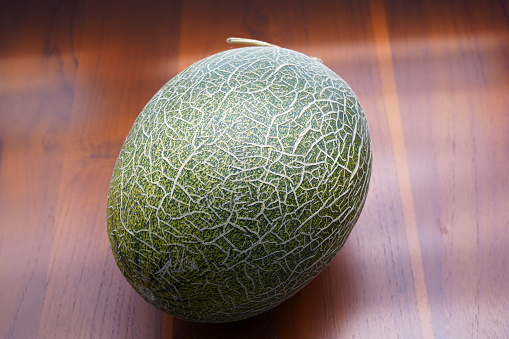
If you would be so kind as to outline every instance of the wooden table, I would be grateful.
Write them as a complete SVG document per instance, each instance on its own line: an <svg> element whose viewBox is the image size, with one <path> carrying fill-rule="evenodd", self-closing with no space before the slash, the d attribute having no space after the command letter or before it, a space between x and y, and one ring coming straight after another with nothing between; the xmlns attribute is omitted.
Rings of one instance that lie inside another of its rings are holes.
<svg viewBox="0 0 509 339"><path fill-rule="evenodd" d="M421 338L503 338L509 335L509 1L338 1L268 0L246 1L50 1L2 1L0 7L0 338ZM351 85L363 106L370 124L374 153L374 163L369 195L359 222L339 255L319 276L293 298L272 310L247 320L224 324L197 324L176 319L150 306L138 296L121 275L110 251L105 222L107 192L115 160L132 123L148 100L163 84L193 62L231 47L224 42L229 35L265 40L319 58Z"/></svg>

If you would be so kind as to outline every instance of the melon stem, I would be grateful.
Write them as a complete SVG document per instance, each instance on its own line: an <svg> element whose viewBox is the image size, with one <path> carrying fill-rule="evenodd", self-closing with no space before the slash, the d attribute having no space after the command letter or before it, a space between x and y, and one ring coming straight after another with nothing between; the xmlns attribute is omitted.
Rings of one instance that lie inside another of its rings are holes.
<svg viewBox="0 0 509 339"><path fill-rule="evenodd" d="M230 37L228 38L227 38L226 42L230 44L240 44L253 46L272 47L279 47L279 46L262 41L253 39L241 38L234 37ZM320 59L315 57L311 57L314 59L319 62L323 64L323 61Z"/></svg>
<svg viewBox="0 0 509 339"><path fill-rule="evenodd" d="M232 44L241 44L254 46L273 47L279 47L279 46L262 41L253 39L231 37L229 37L226 41L227 43Z"/></svg>

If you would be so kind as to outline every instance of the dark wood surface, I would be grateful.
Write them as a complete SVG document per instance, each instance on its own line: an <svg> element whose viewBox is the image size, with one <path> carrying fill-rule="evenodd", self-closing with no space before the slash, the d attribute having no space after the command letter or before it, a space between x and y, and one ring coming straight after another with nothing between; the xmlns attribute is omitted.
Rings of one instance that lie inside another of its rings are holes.
<svg viewBox="0 0 509 339"><path fill-rule="evenodd" d="M509 332L509 5L508 1L300 1L209 1L197 0L173 1L59 1L0 1L0 338L454 338L506 338ZM344 247L325 271L289 301L261 315L239 322L223 324L197 324L176 319L146 304L123 279L110 251L105 222L107 192L116 157L133 121L153 94L166 82L190 64L209 55L232 47L224 42L229 35L260 39L318 57L349 83L358 96L370 123L374 153L374 164L370 190L363 213Z"/></svg>

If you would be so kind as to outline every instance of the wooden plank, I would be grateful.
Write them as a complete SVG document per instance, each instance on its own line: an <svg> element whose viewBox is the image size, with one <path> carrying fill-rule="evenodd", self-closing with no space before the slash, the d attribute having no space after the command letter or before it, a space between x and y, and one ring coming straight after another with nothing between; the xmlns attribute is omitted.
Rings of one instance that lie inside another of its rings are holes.
<svg viewBox="0 0 509 339"><path fill-rule="evenodd" d="M394 69L385 9L382 2L372 0L370 4L371 16L375 40L375 47L380 69L384 101L385 111L388 117L388 123L396 165L396 170L404 218L405 231L409 250L411 266L422 335L426 338L434 338L433 332L423 265L418 228L415 215L414 201L412 191L412 185L409 174L407 154L400 114L398 93L394 76Z"/></svg>
<svg viewBox="0 0 509 339"><path fill-rule="evenodd" d="M67 5L59 6L52 0L43 8L32 8L25 10L21 4L15 4L10 8L1 8L0 13L1 30L0 57L0 287L0 338L35 338L44 300L46 268L48 264L57 206L58 188L61 179L65 148L65 141L69 120L68 115L74 98L74 84L77 67L71 53L66 53L73 43L69 35L72 7Z"/></svg>
<svg viewBox="0 0 509 339"><path fill-rule="evenodd" d="M507 238L507 215L508 199L501 195L508 187L506 176L507 157L503 158L499 152L507 152L508 114L502 103L507 101L507 57L508 53L506 10L493 2L484 4L469 1L465 2L424 2L406 9L406 20L394 20L402 17L404 6L393 1L388 9L390 26L395 74L408 152L410 176L415 197L416 215L418 222L434 331L437 337L503 337L506 328L507 292L499 283L508 279L508 271L501 268L508 252L497 239ZM499 295L500 299L494 303L493 295ZM497 207L486 207L493 202Z"/></svg>

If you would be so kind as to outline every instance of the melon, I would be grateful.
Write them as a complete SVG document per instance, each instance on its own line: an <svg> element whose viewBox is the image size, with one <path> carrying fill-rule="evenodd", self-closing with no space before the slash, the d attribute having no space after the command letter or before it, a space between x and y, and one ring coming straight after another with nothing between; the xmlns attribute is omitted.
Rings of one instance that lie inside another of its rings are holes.
<svg viewBox="0 0 509 339"><path fill-rule="evenodd" d="M328 265L343 245L359 217L367 195L372 165L371 139L366 118L357 98L346 82L317 59L292 50L261 43L256 46L229 49L196 62L169 81L151 99L136 119L122 147L114 168L108 197L107 230L113 255L120 270L132 287L150 304L178 318L199 322L227 322L247 318L265 311L281 303L299 291Z"/></svg>

